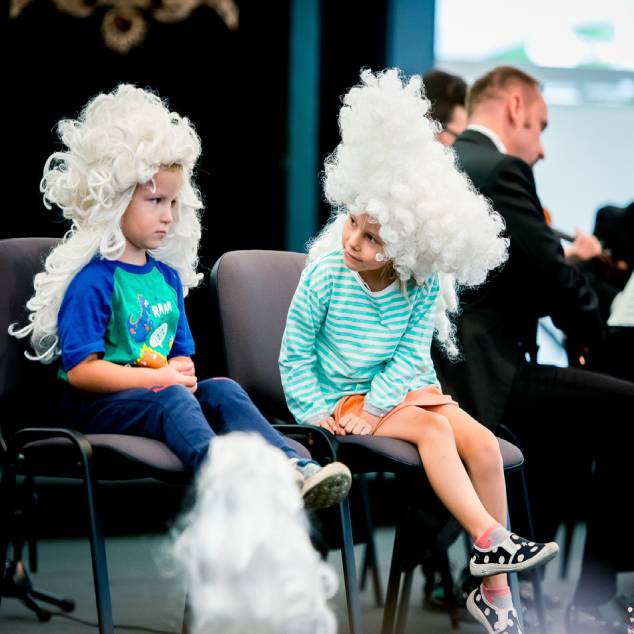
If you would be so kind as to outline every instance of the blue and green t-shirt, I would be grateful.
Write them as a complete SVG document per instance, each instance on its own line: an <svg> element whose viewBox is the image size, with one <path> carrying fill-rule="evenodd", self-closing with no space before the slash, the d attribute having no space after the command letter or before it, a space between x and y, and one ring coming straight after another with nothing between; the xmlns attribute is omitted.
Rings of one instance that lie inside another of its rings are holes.
<svg viewBox="0 0 634 634"><path fill-rule="evenodd" d="M168 357L189 356L194 353L194 345L184 309L182 286L178 273L170 267L148 255L146 265L135 265L95 257L71 281L63 299L58 315L58 330L62 364L59 377L66 379L66 373L91 354L96 353L103 359L120 365L159 368L167 364Z"/></svg>

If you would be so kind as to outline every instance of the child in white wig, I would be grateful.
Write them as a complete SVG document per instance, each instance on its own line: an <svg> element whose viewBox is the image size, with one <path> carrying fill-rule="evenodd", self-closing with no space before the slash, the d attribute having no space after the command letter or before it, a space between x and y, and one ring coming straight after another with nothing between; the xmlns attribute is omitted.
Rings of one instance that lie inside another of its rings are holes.
<svg viewBox="0 0 634 634"><path fill-rule="evenodd" d="M110 94L100 94L89 102L77 120L62 120L57 128L65 150L53 153L46 163L41 187L46 205L57 204L71 224L71 230L46 259L44 271L35 277L35 295L28 301L29 325L19 329L12 325L9 331L17 337L30 336L34 354L28 357L48 364L61 356L59 376L62 382L61 417L64 422L85 433L123 433L162 439L192 471L201 463L215 435L237 430L257 432L291 460L309 507L329 506L342 500L352 483L348 468L338 462L323 469L312 460L303 459L263 417L240 386L228 379L209 379L198 383L193 362L194 345L184 308L183 297L203 276L196 272L202 203L193 182L193 171L201 150L199 138L188 119L170 111L157 95L130 85L121 85Z"/></svg>
<svg viewBox="0 0 634 634"><path fill-rule="evenodd" d="M406 440L417 445L429 480L436 493L475 541L470 566L472 575L485 577L482 585L468 599L468 608L490 633L519 631L505 573L527 569L550 560L558 551L556 543L532 543L506 531L506 496L502 461L496 437L441 391L429 350L434 332L450 357L458 354L448 313L456 311L455 283L465 286L482 285L489 271L505 263L508 241L501 236L503 221L456 167L453 152L435 140L438 125L426 116L430 103L423 98L421 76L404 83L395 69L376 74L366 70L361 75L361 83L345 95L339 118L342 142L326 160L324 182L325 196L335 208L334 217L310 247L308 261L290 308L280 356L281 373L288 405L298 422L320 425L335 434L372 434Z"/></svg>
<svg viewBox="0 0 634 634"><path fill-rule="evenodd" d="M233 433L215 440L197 478L195 505L185 519L174 544L174 554L186 574L191 612L191 634L335 634L336 621L326 602L336 591L336 576L330 567L320 559L310 542L307 523L298 491L282 456L254 435Z"/></svg>

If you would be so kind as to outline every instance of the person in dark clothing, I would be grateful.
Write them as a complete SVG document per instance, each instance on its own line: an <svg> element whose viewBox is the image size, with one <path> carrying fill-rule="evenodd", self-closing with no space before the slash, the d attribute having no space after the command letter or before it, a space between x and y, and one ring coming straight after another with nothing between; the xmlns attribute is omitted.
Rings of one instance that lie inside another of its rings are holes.
<svg viewBox="0 0 634 634"><path fill-rule="evenodd" d="M458 76L436 69L434 69L423 75L423 81L426 98L430 100L431 108L429 115L441 125L442 129L437 135L437 139L444 145L452 145L467 125L466 103L467 85L463 79Z"/></svg>
<svg viewBox="0 0 634 634"><path fill-rule="evenodd" d="M582 571L567 618L571 632L629 633L632 615L617 597L616 572L634 568L634 548L623 532L628 497L632 484L631 454L634 436L631 413L634 408L634 383L578 368L562 368L536 364L536 333L538 319L549 315L557 327L588 350L602 342L605 328L599 313L597 296L585 276L566 259L558 238L546 222L531 168L545 155L540 136L548 123L548 111L536 79L513 67L498 67L474 82L467 99L469 125L453 145L460 166L504 218L510 243L509 261L479 289L462 294L462 316L457 330L465 358L441 378L470 414L492 427L503 424L513 430L526 456L526 469L533 505L539 507L540 521L532 538L544 541L555 534L563 500L578 500L588 527Z"/></svg>

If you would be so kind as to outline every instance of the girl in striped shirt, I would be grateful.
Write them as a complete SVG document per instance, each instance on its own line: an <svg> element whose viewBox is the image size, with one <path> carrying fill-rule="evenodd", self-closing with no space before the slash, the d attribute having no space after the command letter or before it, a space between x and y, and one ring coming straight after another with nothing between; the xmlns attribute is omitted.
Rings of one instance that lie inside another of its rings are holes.
<svg viewBox="0 0 634 634"><path fill-rule="evenodd" d="M506 261L507 240L501 236L504 222L455 167L454 155L433 138L439 126L425 115L430 105L421 92L421 79L416 75L405 84L395 69L381 73L361 72L362 83L345 95L339 118L342 140L325 165L324 190L335 211L331 221L310 246L307 264L290 307L280 355L280 370L288 405L298 422L318 425L337 435L370 434L407 440L418 447L426 474L437 495L475 541L469 569L473 575L484 577L483 584L470 595L466 606L488 632L520 632L505 574L543 564L557 554L557 545L530 542L506 531L506 496L502 461L496 437L441 390L429 352L434 333L448 356L458 356L450 318L457 306L455 284L474 286L483 283L488 272Z"/></svg>

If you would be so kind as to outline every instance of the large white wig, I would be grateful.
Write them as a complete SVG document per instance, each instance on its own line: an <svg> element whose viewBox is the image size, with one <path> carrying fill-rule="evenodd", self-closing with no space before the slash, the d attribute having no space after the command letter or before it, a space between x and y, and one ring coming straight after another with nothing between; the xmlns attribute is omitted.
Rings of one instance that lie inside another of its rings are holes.
<svg viewBox="0 0 634 634"><path fill-rule="evenodd" d="M326 601L337 588L337 579L332 569L319 558L310 541L301 495L289 461L280 450L266 443L260 436L236 432L213 439L208 457L197 476L195 504L178 529L172 552L187 578L192 619L192 634L335 634L336 620Z"/></svg>
<svg viewBox="0 0 634 634"><path fill-rule="evenodd" d="M27 357L49 364L58 357L57 315L66 289L75 274L97 254L106 259L117 260L123 253L126 243L119 224L137 185L151 182L161 167L180 166L183 176L183 184L175 206L174 219L163 245L150 254L178 270L185 295L189 288L197 285L202 275L196 272L201 231L199 215L202 209L201 199L193 181L193 170L201 151L200 140L188 119L170 111L157 95L131 85L122 84L109 94L99 94L90 101L76 120L61 120L58 125L58 134L66 149L52 154L46 162L40 188L47 208L57 205L72 225L63 240L47 257L44 271L34 277L35 295L28 301L29 325L19 329L12 325L9 331L17 337L30 336L34 354Z"/></svg>
<svg viewBox="0 0 634 634"><path fill-rule="evenodd" d="M341 141L333 153L326 159L323 183L326 198L334 207L333 217L323 230L309 245L309 263L326 252L341 246L341 236L347 213L367 213L373 221L380 223L379 233L385 246L385 256L391 262L398 277L403 282L412 279L421 285L430 275L439 274L441 290L436 317L436 335L450 356L457 355L450 315L458 310L456 286L477 286L484 282L489 271L501 265L507 258L508 240L500 236L504 229L503 219L474 188L470 181L456 166L455 153L434 138L441 127L428 116L430 105L424 95L422 77L415 75L405 82L396 68L374 74L369 70L361 71L361 84L354 87L344 96L339 118Z"/></svg>

